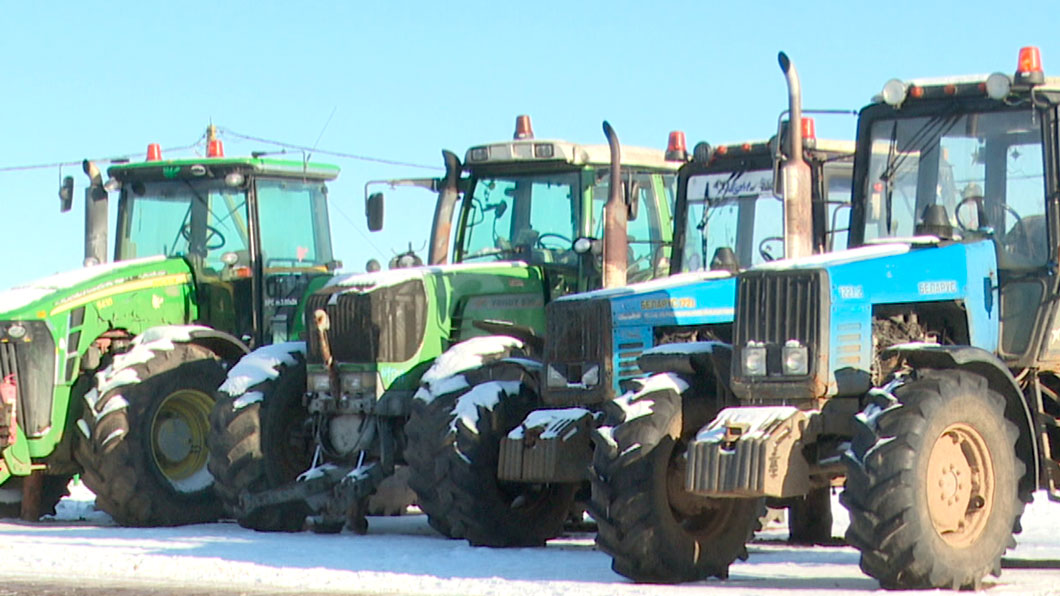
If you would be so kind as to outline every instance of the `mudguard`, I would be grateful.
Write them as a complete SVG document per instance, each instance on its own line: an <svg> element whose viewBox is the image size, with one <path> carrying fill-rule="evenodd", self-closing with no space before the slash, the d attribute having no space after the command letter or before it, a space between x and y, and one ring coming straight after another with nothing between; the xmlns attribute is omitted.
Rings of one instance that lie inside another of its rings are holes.
<svg viewBox="0 0 1060 596"><path fill-rule="evenodd" d="M1019 427L1020 437L1016 444L1017 454L1034 473L1023 478L1034 478L1034 486L1021 488L1037 489L1043 486L1040 463L1041 443L1041 433L1036 432L1034 413L1038 409L1030 404L1006 365L993 354L983 349L969 346L952 346L914 342L891 346L882 352L885 357L899 355L914 368L943 369L962 369L985 377L990 388L1004 396L1006 401L1005 416Z"/></svg>

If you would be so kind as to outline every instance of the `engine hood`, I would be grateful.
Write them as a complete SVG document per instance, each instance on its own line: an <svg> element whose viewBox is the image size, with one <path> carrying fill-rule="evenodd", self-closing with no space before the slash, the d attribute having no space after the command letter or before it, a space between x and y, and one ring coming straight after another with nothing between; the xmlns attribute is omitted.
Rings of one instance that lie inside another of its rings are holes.
<svg viewBox="0 0 1060 596"><path fill-rule="evenodd" d="M182 258L166 258L162 256L144 258L90 266L57 274L0 292L0 319L16 319L41 318L95 301L140 288L157 287L186 283L191 279L191 268Z"/></svg>

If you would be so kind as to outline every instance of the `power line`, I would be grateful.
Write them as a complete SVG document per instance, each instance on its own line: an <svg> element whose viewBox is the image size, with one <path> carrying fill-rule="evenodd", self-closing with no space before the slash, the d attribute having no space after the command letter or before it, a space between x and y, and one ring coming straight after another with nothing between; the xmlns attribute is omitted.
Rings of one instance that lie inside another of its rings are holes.
<svg viewBox="0 0 1060 596"><path fill-rule="evenodd" d="M83 160L75 160L77 161L54 162L50 163L9 166L0 166L0 173L5 172L25 171L41 169L58 168L70 166L81 166ZM103 157L88 158L89 161L98 162L106 162L127 161L132 159L132 157L144 155L144 152L130 152L122 155ZM163 152L175 152L191 150L200 146L204 137L200 137L195 143L179 147L164 148Z"/></svg>
<svg viewBox="0 0 1060 596"><path fill-rule="evenodd" d="M369 162L431 170L438 171L443 169L439 167L374 157L316 148L242 134L227 128L219 128L220 131L227 135L245 140L270 144L285 148L298 150L307 153L314 153Z"/></svg>

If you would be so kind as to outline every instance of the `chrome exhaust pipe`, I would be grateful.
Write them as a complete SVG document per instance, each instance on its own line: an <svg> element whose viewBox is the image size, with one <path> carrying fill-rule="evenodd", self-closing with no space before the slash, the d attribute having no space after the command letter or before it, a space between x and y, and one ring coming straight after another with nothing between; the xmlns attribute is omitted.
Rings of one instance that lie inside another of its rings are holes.
<svg viewBox="0 0 1060 596"><path fill-rule="evenodd" d="M626 286L627 253L628 249L627 226L627 206L623 198L621 172L621 153L620 144L617 134L608 122L604 120L603 125L604 134L607 138L610 150L609 197L604 209L603 279L603 288Z"/></svg>
<svg viewBox="0 0 1060 596"><path fill-rule="evenodd" d="M785 224L784 229L784 258L798 258L812 255L812 184L810 168L803 158L802 120L801 113L801 88L796 68L784 52L779 52L778 59L780 66L786 77L789 95L789 115L788 134L790 150L781 167Z"/></svg>

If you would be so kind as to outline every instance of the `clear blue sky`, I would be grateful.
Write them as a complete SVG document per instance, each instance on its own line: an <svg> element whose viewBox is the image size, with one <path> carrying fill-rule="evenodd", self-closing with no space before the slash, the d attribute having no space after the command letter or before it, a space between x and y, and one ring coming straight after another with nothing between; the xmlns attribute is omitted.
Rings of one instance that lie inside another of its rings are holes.
<svg viewBox="0 0 1060 596"><path fill-rule="evenodd" d="M469 145L510 138L516 114L532 114L536 136L602 144L601 120L610 120L624 144L664 147L668 131L682 128L692 144L769 137L787 95L775 55L786 50L801 73L805 107L859 109L891 78L1014 71L1020 46L1039 45L1047 75L1060 75L1060 6L1054 1L881 2L589 2L541 0L530 2L216 2L2 2L0 42L0 168L128 154L140 160L149 141L176 148L196 142L209 122L229 131L304 145L343 152L440 167L442 147L462 155ZM63 169L77 180L75 211L58 213L59 167L24 171L0 171L0 289L81 264L83 176L78 166ZM370 179L427 174L431 171L319 156L344 168L330 192L337 255L350 271L361 270L369 257L385 259L410 242L418 248L425 243L433 196L403 194L387 204L387 231L369 236L363 218L363 184ZM818 136L854 137L854 118L818 119ZM229 156L273 147L222 135Z"/></svg>

